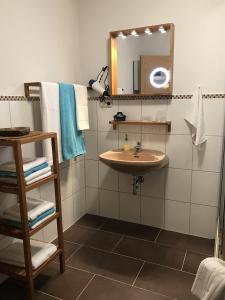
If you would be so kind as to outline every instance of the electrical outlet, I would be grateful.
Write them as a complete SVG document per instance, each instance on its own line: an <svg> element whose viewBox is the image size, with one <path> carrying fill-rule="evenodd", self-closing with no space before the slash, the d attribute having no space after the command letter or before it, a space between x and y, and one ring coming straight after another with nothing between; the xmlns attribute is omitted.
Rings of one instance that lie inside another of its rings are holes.
<svg viewBox="0 0 225 300"><path fill-rule="evenodd" d="M112 99L105 99L107 100L100 102L99 100L99 104L101 108L112 108L113 103Z"/></svg>

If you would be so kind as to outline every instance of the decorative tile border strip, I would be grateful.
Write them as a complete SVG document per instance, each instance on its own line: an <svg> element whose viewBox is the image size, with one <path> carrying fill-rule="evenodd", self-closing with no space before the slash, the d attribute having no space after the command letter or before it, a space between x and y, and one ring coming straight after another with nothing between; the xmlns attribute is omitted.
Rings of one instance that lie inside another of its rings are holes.
<svg viewBox="0 0 225 300"><path fill-rule="evenodd" d="M186 99L191 99L193 95L189 94L179 94L175 95L145 95L121 95L109 97L110 100L164 100L181 99L179 100ZM28 98L24 96L0 96L0 101L40 101L40 97L30 97ZM225 94L203 94L203 99L225 99ZM88 100L93 101L97 101L101 100L101 97L89 97Z"/></svg>

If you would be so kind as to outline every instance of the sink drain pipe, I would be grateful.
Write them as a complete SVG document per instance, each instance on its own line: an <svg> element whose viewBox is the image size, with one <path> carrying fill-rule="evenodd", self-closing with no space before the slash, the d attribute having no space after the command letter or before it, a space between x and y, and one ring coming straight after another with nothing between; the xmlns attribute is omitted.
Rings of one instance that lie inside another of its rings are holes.
<svg viewBox="0 0 225 300"><path fill-rule="evenodd" d="M133 175L133 195L136 195L138 190L140 187L140 186L144 181L144 177L140 175L138 176Z"/></svg>

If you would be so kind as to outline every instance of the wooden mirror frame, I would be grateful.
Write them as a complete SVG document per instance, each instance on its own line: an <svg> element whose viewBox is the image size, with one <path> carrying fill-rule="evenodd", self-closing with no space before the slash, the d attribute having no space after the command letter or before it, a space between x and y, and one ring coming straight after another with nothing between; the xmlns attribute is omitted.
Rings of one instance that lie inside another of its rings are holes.
<svg viewBox="0 0 225 300"><path fill-rule="evenodd" d="M126 35L130 34L132 30L134 30L139 34L143 34L145 29L148 28L154 33L154 32L158 31L160 26L163 26L166 30L170 30L170 47L169 60L170 82L170 87L168 92L161 93L147 94L123 94L119 96L139 96L166 95L171 95L173 90L173 74L174 52L174 41L175 25L172 23L168 23L166 24L161 24L136 28L132 28L123 30L119 30L111 32L110 33L110 87L110 91L112 96L117 96L119 95L117 91L118 91L118 47L117 38L119 33L122 32Z"/></svg>

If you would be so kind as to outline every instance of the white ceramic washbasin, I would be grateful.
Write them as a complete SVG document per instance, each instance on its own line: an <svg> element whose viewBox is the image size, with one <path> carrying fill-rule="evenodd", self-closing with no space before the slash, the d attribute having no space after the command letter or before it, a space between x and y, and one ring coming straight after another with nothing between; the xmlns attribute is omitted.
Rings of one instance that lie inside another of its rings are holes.
<svg viewBox="0 0 225 300"><path fill-rule="evenodd" d="M137 153L134 149L126 151L122 149L114 149L116 150L111 150L103 153L99 155L100 160L112 168L118 171L135 175L148 173L152 169L161 168L168 164L168 158L163 152L155 150L147 149L143 149Z"/></svg>

